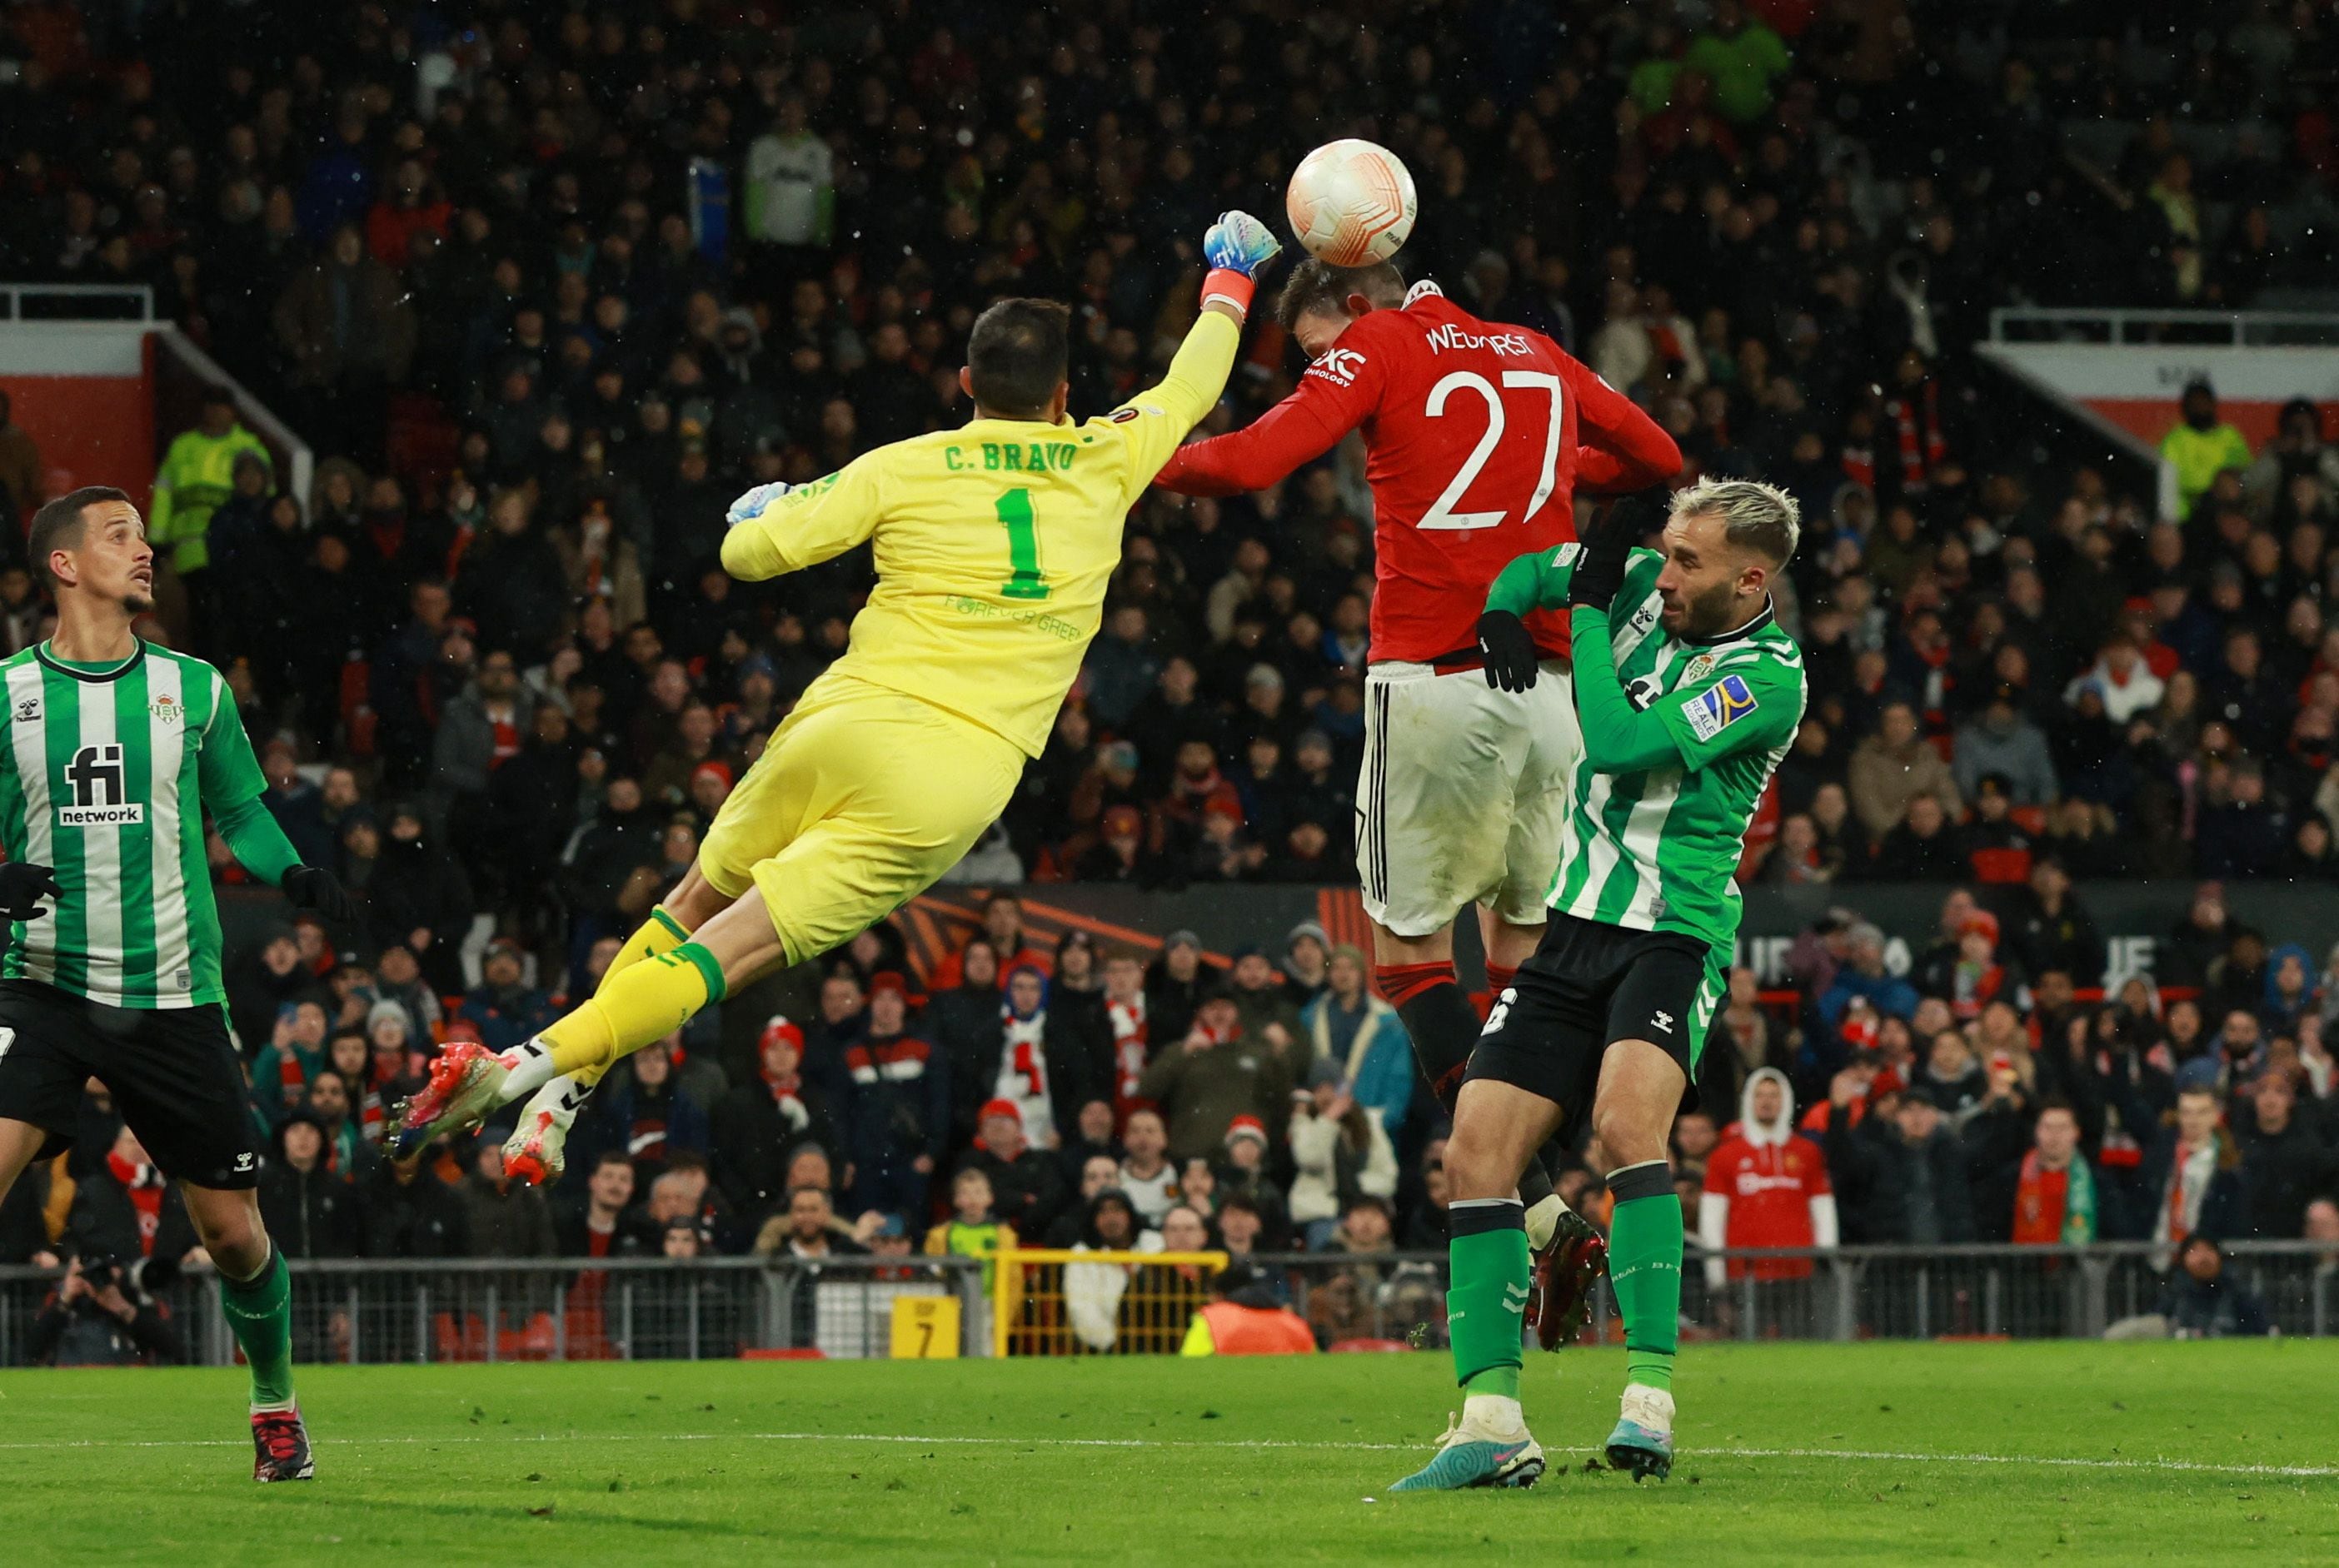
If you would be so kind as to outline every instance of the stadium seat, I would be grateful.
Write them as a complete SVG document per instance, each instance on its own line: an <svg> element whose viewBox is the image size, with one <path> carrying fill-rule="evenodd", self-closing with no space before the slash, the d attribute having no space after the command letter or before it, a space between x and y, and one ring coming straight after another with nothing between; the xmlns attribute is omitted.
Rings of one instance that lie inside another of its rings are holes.
<svg viewBox="0 0 2339 1568"><path fill-rule="evenodd" d="M404 394L392 399L384 450L390 468L418 488L436 494L454 468L461 438L460 427L448 418L437 399L421 394Z"/></svg>
<svg viewBox="0 0 2339 1568"><path fill-rule="evenodd" d="M1978 849L1970 856L1977 881L1992 884L2018 884L2027 881L2030 873L2033 856L2028 848Z"/></svg>

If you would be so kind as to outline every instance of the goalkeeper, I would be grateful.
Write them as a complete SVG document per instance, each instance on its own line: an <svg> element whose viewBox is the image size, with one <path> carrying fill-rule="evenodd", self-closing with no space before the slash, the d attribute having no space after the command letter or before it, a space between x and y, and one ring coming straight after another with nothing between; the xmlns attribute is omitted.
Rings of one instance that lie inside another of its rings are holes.
<svg viewBox="0 0 2339 1568"><path fill-rule="evenodd" d="M249 1364L256 1481L310 1479L315 1467L291 1382L291 1290L288 1272L264 1229L256 1197L260 1156L243 1066L225 1019L220 930L206 857L204 807L242 864L301 905L352 924L359 912L329 872L304 865L261 800L266 785L223 676L207 664L139 639L132 623L153 608L153 553L139 513L121 489L91 486L48 503L35 515L27 545L58 606L54 637L3 661L9 744L0 749L1 917L11 922L11 943L0 968L0 1198L33 1159L54 1157L74 1139L85 1082L97 1078L158 1168L179 1183L190 1218L218 1274L224 1316Z"/></svg>
<svg viewBox="0 0 2339 1568"><path fill-rule="evenodd" d="M955 864L1004 808L1028 759L1038 755L1095 633L1130 507L1224 389L1258 271L1279 249L1263 223L1229 212L1206 234L1202 310L1162 381L1106 415L1076 424L1067 419L1069 309L1051 301L1000 300L975 321L961 380L976 410L968 425L883 446L810 485L759 487L734 503L722 562L735 577L758 581L822 562L872 541L878 583L853 626L848 652L814 684L723 807L677 891L627 942L592 999L519 1048L499 1054L463 1042L440 1054L426 1086L403 1106L390 1140L402 1154L533 1094L506 1149L506 1170L530 1180L556 1178L577 1104L608 1066L773 967L816 957L884 918Z"/></svg>

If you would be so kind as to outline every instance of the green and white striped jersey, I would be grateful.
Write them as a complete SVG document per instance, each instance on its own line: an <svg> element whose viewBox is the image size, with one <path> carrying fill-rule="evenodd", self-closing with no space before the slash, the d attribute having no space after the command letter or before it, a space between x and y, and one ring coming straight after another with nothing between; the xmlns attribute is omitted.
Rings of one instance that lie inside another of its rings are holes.
<svg viewBox="0 0 2339 1568"><path fill-rule="evenodd" d="M142 641L128 660L99 668L64 663L42 645L1 661L10 745L0 752L0 834L11 860L50 865L64 893L48 915L15 924L0 975L42 981L95 1001L133 1009L179 1009L222 1002L221 934L206 856L203 805L222 809L257 798L266 785L223 678L209 664Z"/></svg>
<svg viewBox="0 0 2339 1568"><path fill-rule="evenodd" d="M1773 771L1788 752L1804 711L1807 695L1801 652L1767 607L1751 624L1718 638L1693 640L1671 636L1661 629L1655 581L1665 559L1658 550L1635 549L1608 616L1612 665L1631 712L1617 709L1614 726L1640 731L1640 765L1618 767L1602 754L1608 742L1583 668L1584 636L1577 634L1576 701L1585 726L1586 750L1569 784L1574 805L1547 902L1554 910L1592 921L1638 930L1679 932L1706 942L1724 969L1732 960L1742 905L1734 879L1747 831ZM1521 597L1549 608L1563 604L1580 546L1569 545L1515 561L1488 597L1491 607L1519 609ZM1653 717L1662 732L1633 721Z"/></svg>

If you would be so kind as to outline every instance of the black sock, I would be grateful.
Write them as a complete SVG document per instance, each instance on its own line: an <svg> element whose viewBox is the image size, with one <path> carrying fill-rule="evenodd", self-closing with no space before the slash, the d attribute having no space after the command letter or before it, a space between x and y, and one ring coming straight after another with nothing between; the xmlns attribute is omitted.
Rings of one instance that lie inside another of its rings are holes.
<svg viewBox="0 0 2339 1568"><path fill-rule="evenodd" d="M1429 985L1397 1004L1397 1011L1410 1038L1416 1059L1442 1109L1450 1119L1469 1055L1482 1029L1482 1021L1457 982L1446 981ZM1540 1154L1531 1157L1520 1178L1519 1191L1523 1205L1531 1208L1554 1190Z"/></svg>
<svg viewBox="0 0 2339 1568"><path fill-rule="evenodd" d="M1518 1192L1523 1207L1530 1210L1554 1191L1542 1155L1538 1153L1530 1157L1518 1180Z"/></svg>
<svg viewBox="0 0 2339 1568"><path fill-rule="evenodd" d="M1452 1115L1464 1069L1482 1027L1480 1019L1458 983L1446 981L1425 987L1397 1004L1397 1011L1407 1031L1420 1068L1446 1114Z"/></svg>

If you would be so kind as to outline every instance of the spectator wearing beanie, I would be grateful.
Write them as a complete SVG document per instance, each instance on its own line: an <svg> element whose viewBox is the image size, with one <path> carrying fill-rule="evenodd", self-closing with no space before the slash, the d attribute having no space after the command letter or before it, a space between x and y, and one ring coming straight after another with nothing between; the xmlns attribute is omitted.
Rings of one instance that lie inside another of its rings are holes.
<svg viewBox="0 0 2339 1568"><path fill-rule="evenodd" d="M1361 950L1345 943L1332 950L1326 989L1306 1007L1301 1021L1311 1063L1335 1062L1355 1098L1393 1139L1406 1120L1417 1072L1406 1032L1394 1008L1374 993L1367 982L1368 972Z"/></svg>
<svg viewBox="0 0 2339 1568"><path fill-rule="evenodd" d="M558 1016L547 993L524 984L524 952L518 942L505 937L490 942L482 964L482 984L467 993L457 1015L473 1026L481 1043L495 1051L510 1050L527 1042Z"/></svg>
<svg viewBox="0 0 2339 1568"><path fill-rule="evenodd" d="M1031 1148L1025 1138L1023 1109L1017 1101L1002 1098L982 1104L977 1118L979 1132L973 1148L962 1160L960 1169L980 1170L991 1183L995 1215L1020 1236L1042 1237L1066 1203L1066 1191L1055 1161L1043 1152Z"/></svg>
<svg viewBox="0 0 2339 1568"><path fill-rule="evenodd" d="M802 1148L834 1149L839 1146L834 1109L824 1092L803 1075L804 1031L787 1017L770 1017L758 1040L758 1076L728 1090L713 1112L710 1129L710 1178L748 1228L757 1228L785 1198L789 1164Z"/></svg>
<svg viewBox="0 0 2339 1568"><path fill-rule="evenodd" d="M844 1070L851 1085L847 1101L847 1159L854 1169L852 1211L876 1209L922 1215L926 1212L930 1183L943 1158L951 1124L951 1092L946 1058L909 1026L906 982L899 972L883 971L871 978L866 1031L844 1050Z"/></svg>
<svg viewBox="0 0 2339 1568"><path fill-rule="evenodd" d="M1221 1214L1237 1202L1246 1205L1258 1220L1258 1233L1256 1241L1258 1251L1281 1251L1290 1244L1288 1207L1270 1171L1271 1141L1262 1119L1248 1114L1235 1117L1226 1131L1222 1159L1213 1169Z"/></svg>

